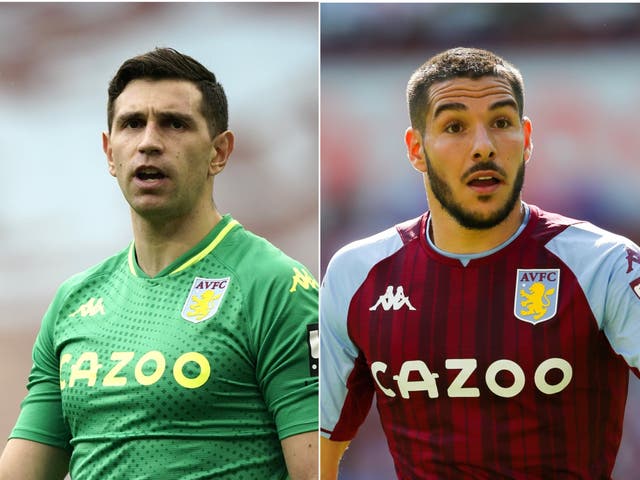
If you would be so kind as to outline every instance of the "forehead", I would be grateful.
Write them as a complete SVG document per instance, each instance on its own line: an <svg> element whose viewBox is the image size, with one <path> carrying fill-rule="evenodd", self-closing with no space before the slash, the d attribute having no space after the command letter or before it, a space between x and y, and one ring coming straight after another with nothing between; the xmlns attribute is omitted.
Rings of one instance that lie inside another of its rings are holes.
<svg viewBox="0 0 640 480"><path fill-rule="evenodd" d="M160 80L137 79L130 82L116 99L114 112L116 117L120 114L131 112L164 111L173 111L195 114L199 113L202 99L202 94L191 81L166 79Z"/></svg>
<svg viewBox="0 0 640 480"><path fill-rule="evenodd" d="M512 100L516 105L516 99L512 88L509 82L503 78L492 76L485 76L477 79L465 78L458 78L437 82L432 85L429 90L429 107L427 113L427 118L431 118L438 109L447 104L461 104L465 106L469 109L488 107L496 102L507 100Z"/></svg>

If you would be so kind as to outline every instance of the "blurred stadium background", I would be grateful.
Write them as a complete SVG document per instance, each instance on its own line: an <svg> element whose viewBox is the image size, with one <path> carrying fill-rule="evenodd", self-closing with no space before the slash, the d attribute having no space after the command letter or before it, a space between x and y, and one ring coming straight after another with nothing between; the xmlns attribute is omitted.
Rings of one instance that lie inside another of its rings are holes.
<svg viewBox="0 0 640 480"><path fill-rule="evenodd" d="M640 73L640 5L634 4L321 4L321 266L323 271L332 254L345 243L377 232L398 222L421 214L427 207L421 177L408 165L402 136L409 123L405 100L405 86L412 72L429 57L444 49L457 46L475 46L495 50L522 70L526 88L525 112L533 121L534 156L528 167L524 191L525 200L544 208L591 221L640 243L640 160L640 136L637 131L637 112L640 107L640 91L636 83ZM374 409L347 454L341 468L343 480L373 480L394 478L391 462ZM640 382L632 376L623 439L614 474L616 480L636 479L640 466Z"/></svg>
<svg viewBox="0 0 640 480"><path fill-rule="evenodd" d="M85 269L126 246L131 240L129 211L115 180L108 174L100 134L106 129L107 84L125 59L160 46L170 46L194 57L215 72L226 90L230 107L230 128L236 133L236 148L227 167L215 183L215 197L218 207L302 262L318 277L318 64L318 4L184 3L0 3L0 168L3 177L0 192L0 312L0 376L3 388L0 404L0 450L17 416L31 362L31 347L42 316L58 285L70 275Z"/></svg>

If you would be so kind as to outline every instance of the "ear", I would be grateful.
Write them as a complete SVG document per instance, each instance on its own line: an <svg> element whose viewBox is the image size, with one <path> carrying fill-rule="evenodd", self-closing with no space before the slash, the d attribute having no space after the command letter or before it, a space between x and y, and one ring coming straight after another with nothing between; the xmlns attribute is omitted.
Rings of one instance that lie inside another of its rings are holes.
<svg viewBox="0 0 640 480"><path fill-rule="evenodd" d="M112 148L110 144L110 138L108 132L102 132L102 138L103 150L107 158L108 168L109 173L114 177L116 177L116 170L112 154Z"/></svg>
<svg viewBox="0 0 640 480"><path fill-rule="evenodd" d="M525 163L527 163L531 157L533 149L532 134L532 125L531 120L527 117L523 117L524 146L524 155L523 155Z"/></svg>
<svg viewBox="0 0 640 480"><path fill-rule="evenodd" d="M209 173L211 176L215 176L223 170L233 150L235 138L233 132L226 130L215 137L213 141L213 149L209 167Z"/></svg>
<svg viewBox="0 0 640 480"><path fill-rule="evenodd" d="M427 170L425 155L422 142L422 137L419 131L411 127L408 127L405 133L405 142L407 149L407 156L414 169L420 172L425 173Z"/></svg>

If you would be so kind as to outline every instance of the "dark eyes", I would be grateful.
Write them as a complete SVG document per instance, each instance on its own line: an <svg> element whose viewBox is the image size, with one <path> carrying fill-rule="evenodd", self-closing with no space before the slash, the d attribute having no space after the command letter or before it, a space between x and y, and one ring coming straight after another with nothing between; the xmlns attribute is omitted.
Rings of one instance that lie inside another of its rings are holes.
<svg viewBox="0 0 640 480"><path fill-rule="evenodd" d="M143 127L144 125L142 121L138 119L131 119L124 121L122 125L123 127L124 128L130 128L135 129Z"/></svg>
<svg viewBox="0 0 640 480"><path fill-rule="evenodd" d="M176 130L184 130L187 126L185 122L181 120L175 119L168 119L165 121L163 121L161 125L165 128L168 128ZM122 122L122 129L135 129L144 128L146 124L144 120L140 119L130 119Z"/></svg>
<svg viewBox="0 0 640 480"><path fill-rule="evenodd" d="M495 127L501 129L508 128L510 125L511 127L511 123L508 119L504 118L498 118L494 123Z"/></svg>
<svg viewBox="0 0 640 480"><path fill-rule="evenodd" d="M455 121L447 124L444 129L445 133L455 134L463 132L464 126L461 122ZM498 129L505 129L511 127L512 123L509 119L502 117L504 118L499 118L494 121L492 126Z"/></svg>
<svg viewBox="0 0 640 480"><path fill-rule="evenodd" d="M454 134L456 133L460 133L463 129L461 124L457 122L453 122L448 124L445 128L445 132Z"/></svg>

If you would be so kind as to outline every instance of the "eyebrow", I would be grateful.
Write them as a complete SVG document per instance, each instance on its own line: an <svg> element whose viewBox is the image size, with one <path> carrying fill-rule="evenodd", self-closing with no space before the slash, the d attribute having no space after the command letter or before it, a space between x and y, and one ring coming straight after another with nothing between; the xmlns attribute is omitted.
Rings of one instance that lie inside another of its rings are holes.
<svg viewBox="0 0 640 480"><path fill-rule="evenodd" d="M456 111L464 111L468 109L466 105L456 102L449 102L451 103L446 103L439 105L436 109L434 113L434 120L442 113L449 110Z"/></svg>
<svg viewBox="0 0 640 480"><path fill-rule="evenodd" d="M494 110L505 107L510 107L517 111L518 111L517 103L512 99L505 99L496 102L492 104L489 108L489 110Z"/></svg>
<svg viewBox="0 0 640 480"><path fill-rule="evenodd" d="M144 115L140 112L128 112L118 115L114 118L114 124L116 124L120 125L127 122L131 120L138 120L144 118Z"/></svg>
<svg viewBox="0 0 640 480"><path fill-rule="evenodd" d="M193 115L172 111L167 111L165 112L160 112L156 115L159 121L179 120L187 124L191 124L195 121ZM143 120L147 118L146 114L140 111L133 111L131 112L127 112L120 115L114 119L120 124L121 124L131 120Z"/></svg>
<svg viewBox="0 0 640 480"><path fill-rule="evenodd" d="M452 102L439 105L436 109L434 113L434 120L442 113L446 111L465 111L469 109L465 104L457 102ZM512 99L506 99L495 102L489 106L489 111L494 110L506 107L511 107L515 110L518 110L516 102Z"/></svg>

